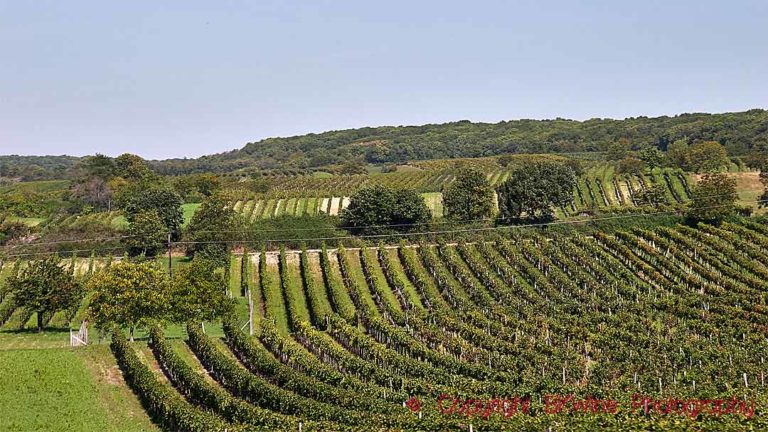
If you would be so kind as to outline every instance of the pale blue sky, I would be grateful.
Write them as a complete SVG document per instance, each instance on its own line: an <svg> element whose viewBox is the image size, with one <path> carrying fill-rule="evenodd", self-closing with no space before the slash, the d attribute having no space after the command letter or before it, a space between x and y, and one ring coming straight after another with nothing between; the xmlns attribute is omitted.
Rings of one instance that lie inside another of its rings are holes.
<svg viewBox="0 0 768 432"><path fill-rule="evenodd" d="M506 119L567 117L578 119L701 112L739 111L768 105L768 1L464 1L152 1L0 0L0 154L118 154L129 150L149 158L196 156L234 149L261 138L364 126L432 123L466 119L492 122Z"/></svg>

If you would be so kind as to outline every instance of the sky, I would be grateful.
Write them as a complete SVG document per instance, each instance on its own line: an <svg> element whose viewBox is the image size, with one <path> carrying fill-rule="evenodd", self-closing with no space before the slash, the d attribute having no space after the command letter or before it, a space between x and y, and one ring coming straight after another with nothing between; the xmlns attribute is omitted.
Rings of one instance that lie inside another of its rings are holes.
<svg viewBox="0 0 768 432"><path fill-rule="evenodd" d="M192 157L232 150L263 138L367 126L420 124L464 120L491 122L523 118L592 118L670 115L686 112L725 112L768 107L768 1L651 0L637 1L345 1L247 1L145 0L123 1L0 0L0 154L120 154L128 151L149 158Z"/></svg>

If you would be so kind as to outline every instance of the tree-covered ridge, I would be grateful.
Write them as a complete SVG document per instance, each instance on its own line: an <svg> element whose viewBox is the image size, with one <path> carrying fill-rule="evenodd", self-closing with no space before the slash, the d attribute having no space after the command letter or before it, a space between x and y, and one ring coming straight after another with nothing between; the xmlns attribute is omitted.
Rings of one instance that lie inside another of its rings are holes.
<svg viewBox="0 0 768 432"><path fill-rule="evenodd" d="M201 172L228 172L244 168L269 169L302 169L339 164L357 159L373 164L387 164L418 160L481 157L512 153L563 153L606 151L611 144L624 138L634 150L653 145L664 151L675 140L685 139L689 142L716 141L724 145L730 156L743 155L756 146L768 145L768 110L754 109L745 112L714 114L697 113L672 116L627 118L623 120L597 119L578 121L558 118L553 120L515 120L490 123L464 121L416 126L383 126L314 133L299 136L272 138L246 144L242 149L190 159L182 158L152 161L151 167L161 174L179 174ZM0 177L19 178L26 180L66 178L81 158L66 156L0 156Z"/></svg>
<svg viewBox="0 0 768 432"><path fill-rule="evenodd" d="M495 124L465 121L417 126L397 126L369 127L282 138L271 138L247 144L242 150L190 160L170 160L156 165L157 169L167 172L183 172L216 166L217 161L231 168L253 164L264 169L279 167L310 167L339 163L352 158L361 158L370 163L395 163L416 160L488 156L509 153L585 152L607 150L609 145L623 138L628 140L634 150L652 144L663 150L676 139L687 139L690 143L702 141L717 141L724 145L731 155L744 154L758 142L768 142L768 111L755 109L738 113L708 114L700 113L650 118L643 116L621 120L595 119L580 121L563 119L545 120L521 120L503 121Z"/></svg>

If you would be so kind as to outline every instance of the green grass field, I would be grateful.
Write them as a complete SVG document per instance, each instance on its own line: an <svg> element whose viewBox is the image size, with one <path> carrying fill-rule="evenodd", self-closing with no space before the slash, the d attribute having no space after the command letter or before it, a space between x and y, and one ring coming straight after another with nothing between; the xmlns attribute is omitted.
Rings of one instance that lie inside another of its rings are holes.
<svg viewBox="0 0 768 432"><path fill-rule="evenodd" d="M40 224L46 220L45 218L33 217L9 217L10 220L17 221L21 222L27 225L32 227L36 226Z"/></svg>
<svg viewBox="0 0 768 432"><path fill-rule="evenodd" d="M0 419L0 430L5 431L157 431L157 427L153 425L136 397L123 381L114 359L107 345L98 345L86 348L70 349L0 350L0 405L2 412Z"/></svg>
<svg viewBox="0 0 768 432"><path fill-rule="evenodd" d="M182 204L182 208L184 220L184 226L186 226L190 221L194 214L200 206L202 204L196 203L191 203L189 204Z"/></svg>

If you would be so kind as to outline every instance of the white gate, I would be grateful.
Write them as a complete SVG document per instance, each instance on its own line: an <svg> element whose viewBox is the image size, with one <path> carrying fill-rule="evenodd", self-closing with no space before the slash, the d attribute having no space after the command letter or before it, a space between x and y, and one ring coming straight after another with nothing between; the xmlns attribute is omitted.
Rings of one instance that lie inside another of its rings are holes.
<svg viewBox="0 0 768 432"><path fill-rule="evenodd" d="M84 320L81 325L77 333L70 329L70 343L72 347L80 346L84 346L88 344L88 334L87 321Z"/></svg>

